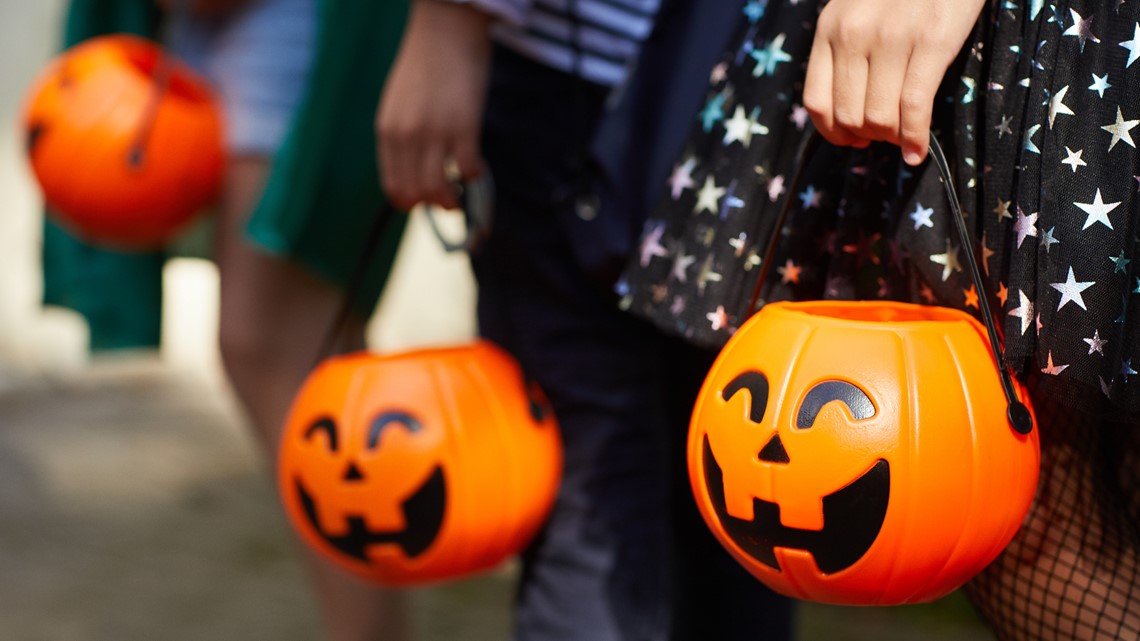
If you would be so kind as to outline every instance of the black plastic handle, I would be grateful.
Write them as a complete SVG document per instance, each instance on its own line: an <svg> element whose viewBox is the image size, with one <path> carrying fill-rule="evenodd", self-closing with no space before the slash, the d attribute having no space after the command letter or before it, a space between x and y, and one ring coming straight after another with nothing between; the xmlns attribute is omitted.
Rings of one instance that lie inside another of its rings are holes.
<svg viewBox="0 0 1140 641"><path fill-rule="evenodd" d="M456 184L456 190L466 222L467 232L465 239L461 242L455 242L447 239L441 231L436 219L436 207L429 204L424 206L424 212L433 231L447 252L466 251L473 254L489 236L494 223L494 184L487 170L474 180Z"/></svg>
<svg viewBox="0 0 1140 641"><path fill-rule="evenodd" d="M976 262L972 240L967 230L963 213L943 150L932 132L930 138L930 157L938 169L960 242L967 258L966 262L975 288L983 296L982 301L989 300L985 295L988 291ZM979 306L1007 404L1007 418L1013 430L1020 434L1029 434L1033 429L1033 420L1027 407L1017 398L1011 375L1004 363L1003 348L989 305L983 302ZM756 310L762 303L760 294L768 277L777 246L794 199L788 196L781 208L764 256L750 303L749 310ZM813 131L800 150L797 167L787 194L795 194L802 185L803 175L808 161L823 140L818 131Z"/></svg>

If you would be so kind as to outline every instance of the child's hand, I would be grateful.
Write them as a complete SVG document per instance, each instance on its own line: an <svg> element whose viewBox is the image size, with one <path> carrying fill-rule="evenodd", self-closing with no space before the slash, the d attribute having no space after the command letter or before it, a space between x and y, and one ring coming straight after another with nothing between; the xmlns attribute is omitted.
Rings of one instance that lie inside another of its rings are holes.
<svg viewBox="0 0 1140 641"><path fill-rule="evenodd" d="M490 46L488 31L489 18L478 10L465 5L431 0L416 0L402 44L384 89L376 120L381 180L389 200L398 208L409 209L420 202L430 202L446 208L456 208L458 204L454 190L445 173L445 165L453 160L462 179L470 179L482 174L483 166L479 143L489 64Z"/></svg>
<svg viewBox="0 0 1140 641"><path fill-rule="evenodd" d="M820 14L808 67L803 101L821 135L834 144L861 147L876 139L901 146L906 163L917 166L927 155L933 102L944 74L965 43L986 0L831 0Z"/></svg>

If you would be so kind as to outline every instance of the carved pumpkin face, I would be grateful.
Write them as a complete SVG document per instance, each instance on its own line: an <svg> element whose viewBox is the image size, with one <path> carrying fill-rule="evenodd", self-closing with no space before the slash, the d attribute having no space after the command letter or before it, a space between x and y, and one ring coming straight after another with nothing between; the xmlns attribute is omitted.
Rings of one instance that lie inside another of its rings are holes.
<svg viewBox="0 0 1140 641"><path fill-rule="evenodd" d="M217 194L223 165L221 112L205 82L185 65L164 57L157 44L126 34L89 39L58 56L40 75L30 91L24 115L28 157L53 219L83 238L100 244L129 248L150 248L160 246L188 224ZM157 79L168 71L164 85Z"/></svg>
<svg viewBox="0 0 1140 641"><path fill-rule="evenodd" d="M718 539L744 567L777 592L802 599L853 605L916 603L936 599L955 589L987 565L1016 533L1033 497L1039 462L1037 431L1020 436L1005 419L1006 404L984 329L970 316L952 309L892 303L815 302L769 304L747 322L725 346L706 378L691 420L688 448L690 479L701 513Z"/></svg>
<svg viewBox="0 0 1140 641"><path fill-rule="evenodd" d="M555 420L537 388L527 387L517 364L501 350L483 341L468 346L386 355L361 353L329 359L314 371L297 396L280 445L278 487L291 522L307 544L341 566L369 580L385 585L404 585L456 577L489 569L523 548L536 533L553 502L561 471L561 448Z"/></svg>

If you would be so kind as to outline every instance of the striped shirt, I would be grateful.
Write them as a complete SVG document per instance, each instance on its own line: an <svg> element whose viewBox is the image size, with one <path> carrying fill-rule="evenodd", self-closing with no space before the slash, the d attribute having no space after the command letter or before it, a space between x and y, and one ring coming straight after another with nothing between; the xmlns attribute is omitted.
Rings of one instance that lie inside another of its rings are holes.
<svg viewBox="0 0 1140 641"><path fill-rule="evenodd" d="M472 4L499 19L492 29L492 37L501 44L521 54L560 70L579 75L589 81L608 86L616 86L624 81L652 28L661 0L467 0Z"/></svg>

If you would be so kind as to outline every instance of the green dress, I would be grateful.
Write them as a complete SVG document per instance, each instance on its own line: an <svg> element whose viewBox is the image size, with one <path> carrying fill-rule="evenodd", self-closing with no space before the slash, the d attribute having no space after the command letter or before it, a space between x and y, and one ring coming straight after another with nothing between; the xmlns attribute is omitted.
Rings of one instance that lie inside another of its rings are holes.
<svg viewBox="0 0 1140 641"><path fill-rule="evenodd" d="M292 127L276 159L261 201L250 218L247 230L249 240L270 253L292 259L325 280L344 287L362 254L364 240L376 215L387 204L379 187L373 123L380 92L406 22L407 0L320 0L318 35L310 82ZM160 336L162 293L161 269L167 257L179 249L148 253L123 253L90 246L48 221L45 225L43 253L44 303L72 308L88 319L91 349L95 350L157 346ZM72 0L67 13L64 46L106 33L127 32L154 37L161 18L152 0ZM399 216L390 224L369 263L368 273L354 299L354 306L365 315L371 312L387 279L403 230L405 217Z"/></svg>

